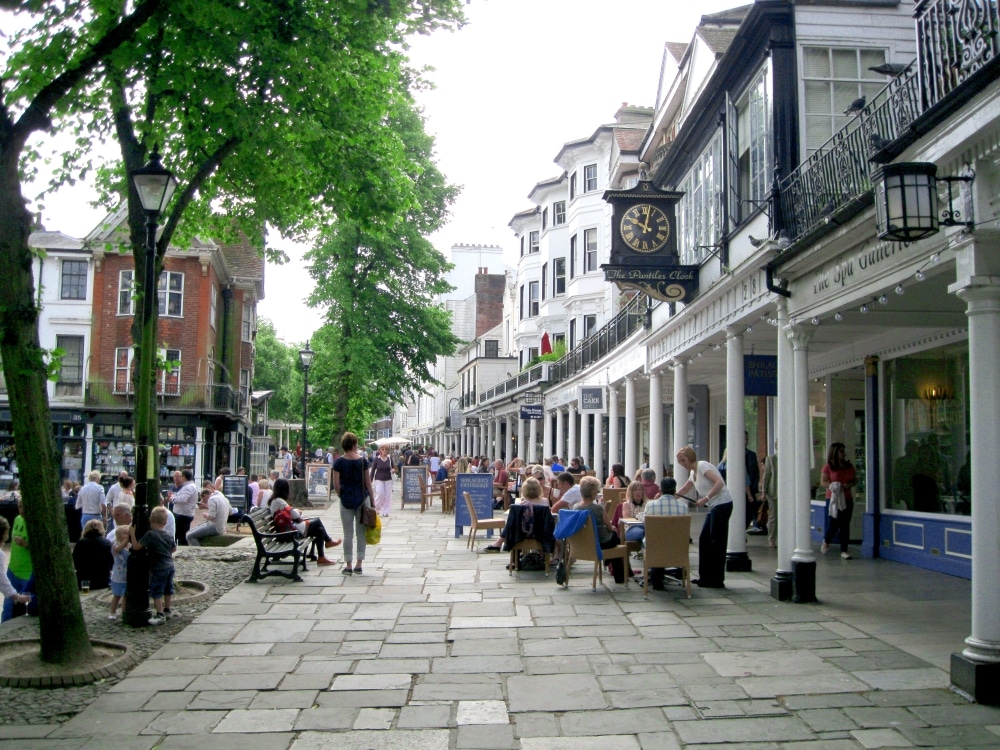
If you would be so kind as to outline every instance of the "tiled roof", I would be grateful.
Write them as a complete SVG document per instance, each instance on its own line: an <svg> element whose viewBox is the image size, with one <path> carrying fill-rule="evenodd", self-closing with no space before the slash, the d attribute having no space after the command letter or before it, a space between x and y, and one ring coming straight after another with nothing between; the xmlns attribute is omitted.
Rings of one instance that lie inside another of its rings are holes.
<svg viewBox="0 0 1000 750"><path fill-rule="evenodd" d="M705 42L710 49L716 54L720 56L724 54L728 49L737 32L737 28L711 28L699 27L696 32Z"/></svg>
<svg viewBox="0 0 1000 750"><path fill-rule="evenodd" d="M699 25L703 26L709 24L730 24L739 25L753 6L753 4L746 5L724 10L716 13L703 15Z"/></svg>
<svg viewBox="0 0 1000 750"><path fill-rule="evenodd" d="M262 282L264 277L264 258L252 245L247 239L240 243L219 245L231 276Z"/></svg>
<svg viewBox="0 0 1000 750"><path fill-rule="evenodd" d="M666 42L665 47L666 51L671 55L675 62L680 62L687 50L689 44L678 42Z"/></svg>
<svg viewBox="0 0 1000 750"><path fill-rule="evenodd" d="M647 127L640 128L616 128L614 134L618 147L621 152L634 152L638 150L647 132Z"/></svg>

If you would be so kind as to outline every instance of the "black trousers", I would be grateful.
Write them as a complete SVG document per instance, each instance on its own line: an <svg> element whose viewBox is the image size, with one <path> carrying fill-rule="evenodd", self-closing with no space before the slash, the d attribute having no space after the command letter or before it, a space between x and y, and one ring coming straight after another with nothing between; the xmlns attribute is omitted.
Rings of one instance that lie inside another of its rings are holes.
<svg viewBox="0 0 1000 750"><path fill-rule="evenodd" d="M187 516L180 514L175 514L176 537L176 541L179 546L188 546L186 536L191 527L193 520L193 516Z"/></svg>
<svg viewBox="0 0 1000 750"><path fill-rule="evenodd" d="M827 515L827 528L824 536L824 540L828 545L838 533L842 552L847 552L849 544L851 519L853 514L853 500L847 500L845 509L839 511L836 519Z"/></svg>
<svg viewBox="0 0 1000 750"><path fill-rule="evenodd" d="M728 527L733 508L732 501L714 506L709 512L704 522L699 539L699 585L707 587L721 587L724 583L728 537Z"/></svg>

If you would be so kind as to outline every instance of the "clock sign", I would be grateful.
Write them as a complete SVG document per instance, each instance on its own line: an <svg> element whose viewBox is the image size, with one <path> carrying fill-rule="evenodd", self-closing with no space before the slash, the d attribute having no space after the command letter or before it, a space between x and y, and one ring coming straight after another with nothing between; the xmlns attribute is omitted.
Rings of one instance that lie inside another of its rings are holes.
<svg viewBox="0 0 1000 750"><path fill-rule="evenodd" d="M668 217L660 208L648 203L639 203L633 205L624 213L620 222L620 230L621 236L626 245L634 251L640 253L655 253L665 246L670 237L670 226Z"/></svg>

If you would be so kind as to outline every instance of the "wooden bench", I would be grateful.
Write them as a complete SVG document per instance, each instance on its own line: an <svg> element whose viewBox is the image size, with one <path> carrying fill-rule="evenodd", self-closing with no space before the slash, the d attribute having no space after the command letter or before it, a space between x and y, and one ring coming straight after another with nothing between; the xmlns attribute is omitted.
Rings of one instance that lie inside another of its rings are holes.
<svg viewBox="0 0 1000 750"><path fill-rule="evenodd" d="M300 538L295 530L277 532L270 511L265 508L253 509L246 517L256 545L256 557L253 570L248 581L255 582L262 578L274 575L285 577L294 581L303 581L298 573L299 569L306 570L306 549L309 539ZM272 564L292 566L291 572L269 569Z"/></svg>

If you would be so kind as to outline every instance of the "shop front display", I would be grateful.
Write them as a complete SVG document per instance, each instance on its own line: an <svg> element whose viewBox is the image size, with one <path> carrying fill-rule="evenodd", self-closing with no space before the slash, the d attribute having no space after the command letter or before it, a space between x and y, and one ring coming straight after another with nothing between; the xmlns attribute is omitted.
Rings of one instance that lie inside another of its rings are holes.
<svg viewBox="0 0 1000 750"><path fill-rule="evenodd" d="M129 425L96 425L94 429L93 456L93 468L102 473L102 483L109 486L121 471L125 471L134 476L135 468L135 448L133 427ZM195 451L195 428L161 427L159 431L159 462L161 483L169 478L173 471L188 468L194 469Z"/></svg>

